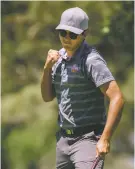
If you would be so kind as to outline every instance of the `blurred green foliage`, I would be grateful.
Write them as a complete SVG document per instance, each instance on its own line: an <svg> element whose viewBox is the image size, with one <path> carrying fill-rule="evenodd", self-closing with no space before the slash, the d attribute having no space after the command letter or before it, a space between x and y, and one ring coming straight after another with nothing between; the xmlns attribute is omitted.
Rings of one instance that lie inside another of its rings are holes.
<svg viewBox="0 0 135 169"><path fill-rule="evenodd" d="M107 62L119 85L124 95L126 102L121 122L114 136L112 143L112 149L111 154L106 158L105 169L133 169L133 134L134 100L134 43L134 1L128 1L64 1L2 1L1 4L2 17L1 18L2 56L1 60L2 72L2 154L2 169L55 169L55 132L57 129L57 102L55 100L50 103L44 103L41 97L40 90L40 82L43 66L46 58L47 52L50 48L58 50L62 47L59 41L58 34L55 29L60 20L61 13L66 9L77 6L85 10L89 17L89 33L86 39L88 43L96 46Z"/></svg>

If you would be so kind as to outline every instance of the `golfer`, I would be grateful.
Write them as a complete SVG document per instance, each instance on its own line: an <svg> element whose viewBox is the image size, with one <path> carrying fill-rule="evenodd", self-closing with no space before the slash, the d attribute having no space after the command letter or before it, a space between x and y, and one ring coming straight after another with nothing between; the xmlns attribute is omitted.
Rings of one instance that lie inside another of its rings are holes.
<svg viewBox="0 0 135 169"><path fill-rule="evenodd" d="M52 101L56 96L59 109L58 123L60 127L56 135L57 140L56 153L56 169L91 169L96 158L99 157L100 159L94 169L103 169L105 156L110 150L110 144L112 136L120 120L124 103L122 94L113 76L108 67L106 62L93 46L88 45L85 39L87 35L88 27L88 21L89 19L87 15L82 9L76 7L65 10L62 14L60 23L56 28L59 33L59 37L63 48L58 51L54 49L50 49L45 63L41 83L41 91L43 99L46 102ZM109 100L109 107L107 113L104 104L104 99L106 96Z"/></svg>

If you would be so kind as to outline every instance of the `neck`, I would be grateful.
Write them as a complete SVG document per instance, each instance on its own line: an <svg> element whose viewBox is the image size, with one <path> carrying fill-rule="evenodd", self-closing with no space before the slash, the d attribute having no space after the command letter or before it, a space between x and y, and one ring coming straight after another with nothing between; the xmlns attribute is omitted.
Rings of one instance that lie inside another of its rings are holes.
<svg viewBox="0 0 135 169"><path fill-rule="evenodd" d="M74 55L75 51L71 51L65 50L67 51L67 55L68 57L72 57Z"/></svg>

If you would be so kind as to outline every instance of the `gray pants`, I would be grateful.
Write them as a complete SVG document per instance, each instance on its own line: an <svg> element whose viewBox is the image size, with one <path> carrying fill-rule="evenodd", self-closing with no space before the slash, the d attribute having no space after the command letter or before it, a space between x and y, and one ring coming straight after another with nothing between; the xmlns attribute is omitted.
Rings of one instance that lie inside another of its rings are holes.
<svg viewBox="0 0 135 169"><path fill-rule="evenodd" d="M91 169L92 166L95 159L96 153L96 145L99 138L99 136L95 135L94 132L91 132L78 137L69 137L63 136L60 132L58 134L57 132L57 137L56 156L56 165L57 169ZM98 164L95 169L103 169L104 164L104 160L100 160L98 163Z"/></svg>

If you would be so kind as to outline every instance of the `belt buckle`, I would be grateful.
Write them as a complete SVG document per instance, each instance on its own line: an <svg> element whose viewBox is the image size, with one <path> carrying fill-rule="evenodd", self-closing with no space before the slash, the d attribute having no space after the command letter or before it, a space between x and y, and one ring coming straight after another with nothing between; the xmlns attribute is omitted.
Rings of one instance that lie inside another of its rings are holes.
<svg viewBox="0 0 135 169"><path fill-rule="evenodd" d="M73 130L71 129L67 129L66 132L68 135L74 134Z"/></svg>

